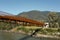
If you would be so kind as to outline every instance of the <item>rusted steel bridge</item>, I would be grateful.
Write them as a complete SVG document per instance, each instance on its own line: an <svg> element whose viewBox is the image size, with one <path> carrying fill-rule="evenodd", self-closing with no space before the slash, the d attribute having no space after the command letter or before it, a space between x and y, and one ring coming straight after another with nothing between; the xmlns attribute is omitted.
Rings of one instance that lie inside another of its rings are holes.
<svg viewBox="0 0 60 40"><path fill-rule="evenodd" d="M39 22L34 20L29 19L19 16L0 16L0 23L2 21L3 22L14 23L25 26L35 26L33 25L38 26L43 26L45 24L43 22Z"/></svg>

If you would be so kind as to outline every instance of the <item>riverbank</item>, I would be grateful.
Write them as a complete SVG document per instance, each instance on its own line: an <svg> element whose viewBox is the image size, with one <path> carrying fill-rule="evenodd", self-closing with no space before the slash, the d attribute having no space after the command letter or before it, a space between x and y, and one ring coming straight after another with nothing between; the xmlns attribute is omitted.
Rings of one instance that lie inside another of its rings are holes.
<svg viewBox="0 0 60 40"><path fill-rule="evenodd" d="M23 31L19 30L21 31L12 31L4 30L0 30L0 32L6 32L11 33L15 33L27 35L31 35L31 33L27 33ZM35 35L32 36L35 37L40 37L51 38L55 38L60 39L60 37L56 36L49 35L39 34L38 33Z"/></svg>
<svg viewBox="0 0 60 40"><path fill-rule="evenodd" d="M56 36L48 35L41 34L37 34L36 37L41 37L52 38L56 38L60 39L60 37Z"/></svg>

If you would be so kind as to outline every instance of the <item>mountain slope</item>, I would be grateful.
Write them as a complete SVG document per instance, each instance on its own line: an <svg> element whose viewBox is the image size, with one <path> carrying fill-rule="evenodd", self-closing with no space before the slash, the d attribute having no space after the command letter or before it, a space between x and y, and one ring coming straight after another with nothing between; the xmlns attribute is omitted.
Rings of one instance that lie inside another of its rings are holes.
<svg viewBox="0 0 60 40"><path fill-rule="evenodd" d="M0 11L0 15L3 15L1 16L7 15L11 16L14 15L6 12Z"/></svg>
<svg viewBox="0 0 60 40"><path fill-rule="evenodd" d="M18 14L18 16L26 17L27 18L39 21L42 20L47 21L48 19L48 13L51 11L43 11L31 10L33 11L23 12ZM57 13L60 17L60 12L58 12Z"/></svg>

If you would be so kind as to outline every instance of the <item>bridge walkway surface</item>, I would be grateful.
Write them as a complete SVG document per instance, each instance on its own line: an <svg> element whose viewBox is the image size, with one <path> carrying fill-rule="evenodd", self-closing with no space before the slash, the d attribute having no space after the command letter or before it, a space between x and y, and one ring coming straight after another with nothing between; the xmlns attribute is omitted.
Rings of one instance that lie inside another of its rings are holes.
<svg viewBox="0 0 60 40"><path fill-rule="evenodd" d="M20 16L19 17L15 16L0 16L0 21L12 23L11 22L17 23L15 24L19 24L22 25L20 24L25 25L31 25L42 26L44 25L44 22L41 22L40 20L40 22L30 19L25 18Z"/></svg>

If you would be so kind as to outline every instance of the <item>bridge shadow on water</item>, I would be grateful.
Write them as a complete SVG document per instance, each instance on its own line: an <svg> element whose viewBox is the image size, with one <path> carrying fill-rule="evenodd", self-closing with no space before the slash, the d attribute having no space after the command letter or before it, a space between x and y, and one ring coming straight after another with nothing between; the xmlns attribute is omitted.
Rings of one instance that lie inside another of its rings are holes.
<svg viewBox="0 0 60 40"><path fill-rule="evenodd" d="M24 37L18 40L26 40L32 37L33 36L28 35Z"/></svg>
<svg viewBox="0 0 60 40"><path fill-rule="evenodd" d="M37 34L35 33L39 31L38 30L38 29L34 31L36 32L34 32L30 35L28 35L18 40L28 40L26 39L30 40L34 39L35 40L35 38L31 35L33 35Z"/></svg>
<svg viewBox="0 0 60 40"><path fill-rule="evenodd" d="M28 35L18 40L60 40L60 39L55 38L51 38L41 37L33 37L30 35Z"/></svg>
<svg viewBox="0 0 60 40"><path fill-rule="evenodd" d="M52 38L46 37L33 37L33 35L37 35L36 34L39 30L40 29L36 29L35 32L34 32L30 35L28 35L18 40L60 40L60 39L56 38Z"/></svg>
<svg viewBox="0 0 60 40"><path fill-rule="evenodd" d="M37 40L39 39L31 36L32 35L28 35L24 37L18 40Z"/></svg>

